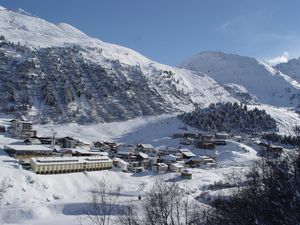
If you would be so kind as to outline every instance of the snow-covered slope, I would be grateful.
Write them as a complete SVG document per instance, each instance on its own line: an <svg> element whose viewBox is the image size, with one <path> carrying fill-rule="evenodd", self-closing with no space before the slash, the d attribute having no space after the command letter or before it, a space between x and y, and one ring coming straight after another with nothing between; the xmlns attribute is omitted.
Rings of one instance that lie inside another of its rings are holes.
<svg viewBox="0 0 300 225"><path fill-rule="evenodd" d="M0 32L2 36L0 42L0 93L1 111L22 113L33 119L41 122L58 121L72 121L81 122L122 120L139 116L160 114L168 112L191 110L196 103L205 106L211 103L222 101L236 101L227 91L211 78L204 74L171 67L154 62L134 51L123 47L103 42L97 39L88 36L72 26L63 23L56 25L21 11L13 11L0 8Z"/></svg>
<svg viewBox="0 0 300 225"><path fill-rule="evenodd" d="M1 146L18 140L9 139L0 133L0 183L7 187L4 197L0 204L0 224L30 225L71 224L79 224L78 220L81 215L83 224L90 224L86 217L87 209L90 198L89 193L94 184L103 178L110 184L123 186L119 200L120 204L136 203L140 205L141 201L136 201L139 195L143 195L149 190L156 179L162 179L166 181L175 180L183 187L193 191L193 197L201 194L201 187L221 180L234 169L241 170L253 160L257 159L256 149L242 143L231 141L225 146L217 147L217 160L220 167L213 169L190 168L193 174L193 180L180 179L178 173L169 173L161 175L148 171L138 174L126 173L112 169L108 170L67 174L45 175L37 175L30 171L24 170L19 166L18 161L10 157L1 149ZM180 144L180 140L171 138L172 134L185 132L183 123L175 117L165 116L157 116L131 120L118 123L96 124L90 126L74 124L61 124L53 126L48 125L44 126L40 125L36 127L41 135L51 133L51 128L55 129L59 135L69 135L82 138L91 141L107 139L131 144L142 143L151 143L155 147L165 146L177 148ZM187 147L198 156L202 152L191 145ZM142 184L146 187L141 192L140 188ZM187 132L193 131L189 126ZM0 124L4 121L0 117ZM5 117L5 124L9 120Z"/></svg>
<svg viewBox="0 0 300 225"><path fill-rule="evenodd" d="M300 58L296 59L292 59L285 63L281 63L277 65L276 64L276 68L282 72L283 73L288 75L292 78L298 82L300 82Z"/></svg>
<svg viewBox="0 0 300 225"><path fill-rule="evenodd" d="M279 106L297 106L299 103L299 96L300 94L298 82L275 69L268 64L260 60L253 58L219 52L203 52L192 57L184 61L179 67L188 69L199 72L203 72L207 74L223 85L227 85L232 88L233 84L238 85L238 86L242 94L246 90L252 95L256 97L257 101L262 103Z"/></svg>

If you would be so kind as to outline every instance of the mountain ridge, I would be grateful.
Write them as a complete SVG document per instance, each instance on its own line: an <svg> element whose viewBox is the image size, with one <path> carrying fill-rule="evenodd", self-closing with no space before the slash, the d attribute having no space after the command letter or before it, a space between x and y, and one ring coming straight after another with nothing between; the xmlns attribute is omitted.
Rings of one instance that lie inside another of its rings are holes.
<svg viewBox="0 0 300 225"><path fill-rule="evenodd" d="M204 74L160 64L151 60L132 50L127 48L107 43L88 36L70 25L62 23L56 26L42 19L4 9L0 13L0 32L2 36L0 43L0 99L2 112L21 114L37 122L43 123L60 122L104 122L124 120L146 115L156 115L166 113L191 110L197 105L204 106L221 101L237 101L227 91L211 78Z"/></svg>
<svg viewBox="0 0 300 225"><path fill-rule="evenodd" d="M227 87L232 84L238 85L242 87L251 95L255 97L257 102L272 105L284 107L298 107L300 102L299 100L300 94L299 88L300 86L298 82L288 76L264 61L249 57L240 55L220 52L207 51L195 55L190 58L183 61L178 67L188 69L198 72L204 72L221 84Z"/></svg>

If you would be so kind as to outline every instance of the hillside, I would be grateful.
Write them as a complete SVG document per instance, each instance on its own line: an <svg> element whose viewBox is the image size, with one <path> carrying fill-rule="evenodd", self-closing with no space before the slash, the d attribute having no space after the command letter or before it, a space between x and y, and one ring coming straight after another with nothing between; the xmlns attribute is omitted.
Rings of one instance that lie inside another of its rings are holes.
<svg viewBox="0 0 300 225"><path fill-rule="evenodd" d="M22 11L12 11L1 7L0 12L0 100L1 104L0 111L12 114L23 114L34 121L42 123L55 122L98 122L117 121L147 115L156 115L171 112L191 110L195 104L204 106L221 101L236 101L228 92L211 78L202 73L198 73L159 64L150 60L136 52L120 46L109 44L88 36L68 24L60 24L56 25Z"/></svg>
<svg viewBox="0 0 300 225"><path fill-rule="evenodd" d="M299 83L288 76L275 69L269 65L261 61L254 58L219 52L202 52L184 61L179 67L188 69L199 72L204 72L220 83L226 86L227 90L237 97L241 97L240 99L245 102L252 102L254 101L275 106L286 107L297 106L299 105L300 87Z"/></svg>
<svg viewBox="0 0 300 225"><path fill-rule="evenodd" d="M179 115L180 119L187 124L202 130L212 132L212 131L236 133L252 133L267 132L271 131L275 132L277 130L276 121L264 110L260 110L256 108L248 110L246 105L243 106L236 103L233 104L229 103L222 104L221 102L217 104L212 104L207 108L203 109L199 108L191 112Z"/></svg>
<svg viewBox="0 0 300 225"><path fill-rule="evenodd" d="M292 78L298 82L300 82L300 58L296 59L292 59L285 63L281 63L275 66L276 68L285 74L289 75Z"/></svg>

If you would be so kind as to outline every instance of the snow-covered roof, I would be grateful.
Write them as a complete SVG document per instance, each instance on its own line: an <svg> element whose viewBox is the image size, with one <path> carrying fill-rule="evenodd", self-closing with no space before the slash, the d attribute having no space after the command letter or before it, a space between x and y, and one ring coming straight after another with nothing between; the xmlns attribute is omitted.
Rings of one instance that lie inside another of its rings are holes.
<svg viewBox="0 0 300 225"><path fill-rule="evenodd" d="M181 174L186 175L191 175L192 173L190 170L186 169L182 171Z"/></svg>
<svg viewBox="0 0 300 225"><path fill-rule="evenodd" d="M28 138L24 140L24 143L31 142L33 144L41 144L41 141L37 138Z"/></svg>
<svg viewBox="0 0 300 225"><path fill-rule="evenodd" d="M162 167L167 167L169 166L164 163L157 163L157 166Z"/></svg>
<svg viewBox="0 0 300 225"><path fill-rule="evenodd" d="M85 147L79 147L81 148L76 147L78 148L61 148L57 150L57 152L62 153L68 152L72 152L72 154L78 153L81 154L100 155L106 155L109 153L96 151L90 151L92 150L88 147L84 148Z"/></svg>
<svg viewBox="0 0 300 225"><path fill-rule="evenodd" d="M163 160L176 160L177 158L178 157L172 154L168 154L170 155L166 155L159 157Z"/></svg>
<svg viewBox="0 0 300 225"><path fill-rule="evenodd" d="M197 162L198 161L203 162L204 160L211 159L210 157L206 156L195 156L197 157L193 157L185 161L188 163L189 162Z"/></svg>
<svg viewBox="0 0 300 225"><path fill-rule="evenodd" d="M225 132L219 132L215 134L218 136L228 136L229 134Z"/></svg>
<svg viewBox="0 0 300 225"><path fill-rule="evenodd" d="M142 152L139 152L138 155L145 159L149 159L149 156L146 154Z"/></svg>
<svg viewBox="0 0 300 225"><path fill-rule="evenodd" d="M144 148L155 148L150 144L140 144L138 145Z"/></svg>
<svg viewBox="0 0 300 225"><path fill-rule="evenodd" d="M189 150L187 149L180 149L179 151L183 154L188 157L195 157L196 155Z"/></svg>
<svg viewBox="0 0 300 225"><path fill-rule="evenodd" d="M86 163L105 162L112 162L112 161L109 157L105 156L93 156L89 157L37 157L30 159L36 164L40 164L38 165L47 164L69 164Z"/></svg>
<svg viewBox="0 0 300 225"><path fill-rule="evenodd" d="M183 168L184 166L178 163L172 163L171 166L178 168Z"/></svg>
<svg viewBox="0 0 300 225"><path fill-rule="evenodd" d="M114 158L114 160L119 162L121 164L125 165L129 165L129 163L124 160L120 158Z"/></svg>
<svg viewBox="0 0 300 225"><path fill-rule="evenodd" d="M17 151L53 151L53 149L51 149L51 148L44 145L8 145L4 146L4 149L11 149Z"/></svg>

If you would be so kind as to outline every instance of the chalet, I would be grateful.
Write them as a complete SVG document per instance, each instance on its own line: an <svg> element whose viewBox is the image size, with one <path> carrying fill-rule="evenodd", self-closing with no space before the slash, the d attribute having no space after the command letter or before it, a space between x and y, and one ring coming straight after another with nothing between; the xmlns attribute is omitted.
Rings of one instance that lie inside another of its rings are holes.
<svg viewBox="0 0 300 225"><path fill-rule="evenodd" d="M37 132L36 130L33 130L33 123L29 121L26 121L18 119L15 119L10 121L11 123L11 131L12 135L17 137L21 139L24 139L34 137L36 136Z"/></svg>
<svg viewBox="0 0 300 225"><path fill-rule="evenodd" d="M227 144L225 139L215 139L215 142L214 140L215 145L226 145Z"/></svg>
<svg viewBox="0 0 300 225"><path fill-rule="evenodd" d="M38 137L38 138L41 143L41 144L46 145L51 145L52 141L52 137ZM55 144L58 144L57 139Z"/></svg>
<svg viewBox="0 0 300 225"><path fill-rule="evenodd" d="M192 179L192 172L186 169L181 172L181 177L185 179Z"/></svg>
<svg viewBox="0 0 300 225"><path fill-rule="evenodd" d="M91 151L90 148L84 148L76 147L78 148L69 149L73 151L73 156L88 156L103 155L103 153L98 151Z"/></svg>
<svg viewBox="0 0 300 225"><path fill-rule="evenodd" d="M269 151L281 153L283 151L283 147L282 146L270 145L267 147Z"/></svg>
<svg viewBox="0 0 300 225"><path fill-rule="evenodd" d="M142 167L146 168L149 167L150 160L148 155L146 153L140 152L136 154L137 157L137 161L139 161Z"/></svg>
<svg viewBox="0 0 300 225"><path fill-rule="evenodd" d="M26 138L23 143L27 145L38 145L42 144L41 141L37 138Z"/></svg>
<svg viewBox="0 0 300 225"><path fill-rule="evenodd" d="M173 164L171 163L176 163L177 159L177 157L175 155L171 154L169 155L165 155L160 157L159 161L164 163L168 165Z"/></svg>
<svg viewBox="0 0 300 225"><path fill-rule="evenodd" d="M194 141L192 140L194 139L188 138L183 138L181 139L180 140L180 144L183 145L192 145Z"/></svg>
<svg viewBox="0 0 300 225"><path fill-rule="evenodd" d="M266 150L269 145L268 143L264 142L259 142L256 144L260 147L259 148L262 152L266 151Z"/></svg>
<svg viewBox="0 0 300 225"><path fill-rule="evenodd" d="M196 155L189 150L187 149L179 149L180 153L182 154L182 158L185 159L189 159L195 157Z"/></svg>
<svg viewBox="0 0 300 225"><path fill-rule="evenodd" d="M114 158L113 161L114 166L120 169L121 169L121 171L125 172L129 171L128 170L129 163L119 158Z"/></svg>
<svg viewBox="0 0 300 225"><path fill-rule="evenodd" d="M87 142L80 140L76 140L77 142L76 141L76 146L83 147L91 147L91 144Z"/></svg>
<svg viewBox="0 0 300 225"><path fill-rule="evenodd" d="M63 148L75 148L75 147L77 144L77 140L71 137L67 137L69 136L59 139L60 147Z"/></svg>
<svg viewBox="0 0 300 225"><path fill-rule="evenodd" d="M183 137L186 138L190 138L194 139L198 137L199 136L195 133L183 133Z"/></svg>
<svg viewBox="0 0 300 225"><path fill-rule="evenodd" d="M97 141L93 143L92 147L101 151L107 151L111 150L110 146L104 143L104 142Z"/></svg>
<svg viewBox="0 0 300 225"><path fill-rule="evenodd" d="M93 146L97 148L100 148L105 147L108 145L104 144L104 142L97 141L93 143Z"/></svg>
<svg viewBox="0 0 300 225"><path fill-rule="evenodd" d="M38 174L52 174L67 173L87 171L95 171L100 170L111 169L113 164L111 159L105 156L95 156L93 157L48 157L44 158L44 157L31 158L31 163L32 171Z"/></svg>
<svg viewBox="0 0 300 225"><path fill-rule="evenodd" d="M144 171L144 167L141 166L140 162L136 161L132 162L129 162L128 167L129 170L135 173L139 173Z"/></svg>
<svg viewBox="0 0 300 225"><path fill-rule="evenodd" d="M231 136L227 133L224 132L220 133L216 133L215 136L216 139L229 139L230 137Z"/></svg>
<svg viewBox="0 0 300 225"><path fill-rule="evenodd" d="M53 152L53 149L43 145L8 145L4 146L4 151L9 155L17 159L27 159L32 157L47 156L52 156Z"/></svg>
<svg viewBox="0 0 300 225"><path fill-rule="evenodd" d="M135 149L135 147L131 145L122 145L118 146L116 150L116 155L114 156L125 160L129 160L131 156L133 156Z"/></svg>
<svg viewBox="0 0 300 225"><path fill-rule="evenodd" d="M281 146L277 146L269 144L265 142L260 142L256 144L260 147L261 154L264 156L275 157L279 157L283 151L283 147Z"/></svg>
<svg viewBox="0 0 300 225"><path fill-rule="evenodd" d="M204 164L204 159L209 158L206 156L198 156L196 157L195 157L185 161L186 165L189 165L191 167L199 167Z"/></svg>
<svg viewBox="0 0 300 225"><path fill-rule="evenodd" d="M67 156L79 156L77 157L84 156L108 156L108 154L107 152L93 151L92 149L85 147L86 148L81 147L77 147L75 148L56 148L54 151L54 152L56 155Z"/></svg>
<svg viewBox="0 0 300 225"><path fill-rule="evenodd" d="M207 132L201 132L197 134L199 135L198 136L199 140L207 141L211 141L215 138L214 134Z"/></svg>
<svg viewBox="0 0 300 225"><path fill-rule="evenodd" d="M266 149L266 155L269 156L274 157L278 157L282 154L283 150L283 147L282 146L268 145Z"/></svg>
<svg viewBox="0 0 300 225"><path fill-rule="evenodd" d="M240 142L244 140L244 138L243 137L239 135L235 135L234 138L236 141Z"/></svg>
<svg viewBox="0 0 300 225"><path fill-rule="evenodd" d="M173 172L177 172L175 173L182 172L184 168L184 166L182 164L176 163L172 163L170 166L170 171Z"/></svg>
<svg viewBox="0 0 300 225"><path fill-rule="evenodd" d="M159 158L155 155L151 156L149 156L149 166L151 167L155 164L157 163L158 159Z"/></svg>
<svg viewBox="0 0 300 225"><path fill-rule="evenodd" d="M148 153L154 152L154 147L150 144L138 144L136 148L136 151L139 151L143 152Z"/></svg>
<svg viewBox="0 0 300 225"><path fill-rule="evenodd" d="M164 163L157 163L155 166L154 164L152 168L153 172L160 173L166 173L168 169L168 165L167 165Z"/></svg>
<svg viewBox="0 0 300 225"><path fill-rule="evenodd" d="M140 161L138 161L138 156L133 153L134 154L130 155L130 157L126 159L124 159L128 162L139 162L140 164Z"/></svg>
<svg viewBox="0 0 300 225"><path fill-rule="evenodd" d="M182 161L183 159L183 154L179 152L179 153L172 154L175 155L177 157L177 161Z"/></svg>
<svg viewBox="0 0 300 225"><path fill-rule="evenodd" d="M159 149L158 150L158 155L163 156L161 155L166 155L180 153L179 149L173 148L161 148Z"/></svg>
<svg viewBox="0 0 300 225"><path fill-rule="evenodd" d="M215 165L215 160L209 157L208 158L204 158L203 160L204 164L213 164L214 163Z"/></svg>
<svg viewBox="0 0 300 225"><path fill-rule="evenodd" d="M112 151L113 149L113 151L117 149L118 145L117 143L113 142L104 142L104 144L108 146Z"/></svg>
<svg viewBox="0 0 300 225"><path fill-rule="evenodd" d="M216 168L217 166L218 165L214 162L212 163L207 163L204 165L208 168Z"/></svg>
<svg viewBox="0 0 300 225"><path fill-rule="evenodd" d="M209 149L215 149L215 143L212 141L199 140L195 142L195 146L196 148Z"/></svg>

